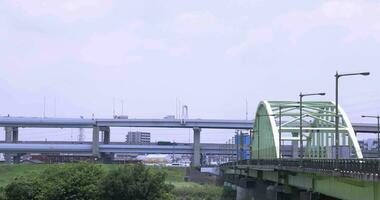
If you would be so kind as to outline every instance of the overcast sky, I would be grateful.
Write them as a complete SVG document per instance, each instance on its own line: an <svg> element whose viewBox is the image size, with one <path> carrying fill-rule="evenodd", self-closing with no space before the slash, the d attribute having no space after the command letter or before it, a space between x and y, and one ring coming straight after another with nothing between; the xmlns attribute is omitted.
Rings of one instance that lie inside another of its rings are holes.
<svg viewBox="0 0 380 200"><path fill-rule="evenodd" d="M121 112L121 101L124 101L124 114L134 118L160 118L176 112L176 99L189 106L189 116L195 118L245 119L245 100L249 105L249 118L253 118L258 103L262 100L297 100L299 92L327 92L327 96L313 100L334 100L334 75L336 71L343 72L371 71L370 77L350 77L341 80L341 104L353 121L358 122L361 114L380 114L380 92L378 88L380 77L380 3L374 0L318 1L219 0L209 1L146 1L76 0L56 1L34 0L5 0L0 2L0 115L23 116L43 116L43 99L46 98L46 115L64 117L91 117L92 113L97 117L112 117L113 102L115 98L117 114ZM73 132L76 140L77 130L54 130L24 130L21 139L46 139L66 138ZM182 142L188 142L188 130L155 130L154 140L174 140ZM233 131L211 131L203 130L202 142L224 142L233 135ZM123 139L126 129L118 130L111 136L114 141Z"/></svg>

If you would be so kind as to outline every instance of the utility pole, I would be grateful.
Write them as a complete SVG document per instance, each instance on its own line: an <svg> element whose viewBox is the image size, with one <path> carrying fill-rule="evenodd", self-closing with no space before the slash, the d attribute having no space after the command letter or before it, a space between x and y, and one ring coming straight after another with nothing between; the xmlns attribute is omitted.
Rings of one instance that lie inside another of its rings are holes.
<svg viewBox="0 0 380 200"><path fill-rule="evenodd" d="M340 120L339 111L339 79L340 77L351 76L361 75L362 76L366 76L370 75L370 72L353 73L345 74L340 74L337 72L336 71L335 78L335 120L335 154L336 170L340 169L339 168L339 163L338 165L339 157L339 118Z"/></svg>
<svg viewBox="0 0 380 200"><path fill-rule="evenodd" d="M304 94L301 92L299 96L300 100L299 105L300 103L300 110L299 108L300 114L300 120L299 118L300 124L299 123L300 129L300 162L300 166L303 166L304 151L303 144L303 112L303 97L310 96L315 96L320 95L318 96L323 96L326 94L324 93L316 93Z"/></svg>

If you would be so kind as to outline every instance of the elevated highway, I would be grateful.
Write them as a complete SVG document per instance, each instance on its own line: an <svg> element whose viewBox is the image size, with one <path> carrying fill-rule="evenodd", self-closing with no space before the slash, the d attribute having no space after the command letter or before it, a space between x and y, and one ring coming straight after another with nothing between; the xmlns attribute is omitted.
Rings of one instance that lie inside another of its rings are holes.
<svg viewBox="0 0 380 200"><path fill-rule="evenodd" d="M94 126L103 127L139 127L162 128L191 128L214 129L252 129L255 120L231 120L209 119L189 119L185 120L177 119L93 119L71 118L49 118L27 117L0 117L0 127L9 127L32 128L93 128ZM377 124L363 123L351 123L355 131L361 133L377 133Z"/></svg>
<svg viewBox="0 0 380 200"><path fill-rule="evenodd" d="M204 119L189 119L185 120L179 119L93 119L71 118L45 118L23 117L0 117L0 127L11 127L34 128L93 128L94 126L103 127L140 127L163 128L193 128L216 129L252 129L253 125L253 121L247 120L226 120Z"/></svg>
<svg viewBox="0 0 380 200"><path fill-rule="evenodd" d="M92 153L92 144L90 143L79 144L61 143L46 143L42 142L36 143L0 143L0 152L7 153L75 153ZM160 145L155 144L145 145L134 145L115 143L108 144L99 144L99 153L124 153L147 154L193 154L193 144ZM200 145L200 151L202 154L213 155L236 155L236 150L235 146L230 145L226 144L208 144L204 143Z"/></svg>

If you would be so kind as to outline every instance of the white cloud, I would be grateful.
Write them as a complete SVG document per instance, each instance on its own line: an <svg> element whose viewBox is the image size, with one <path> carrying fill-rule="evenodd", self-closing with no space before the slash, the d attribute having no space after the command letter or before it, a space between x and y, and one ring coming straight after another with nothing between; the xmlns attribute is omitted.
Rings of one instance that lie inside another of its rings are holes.
<svg viewBox="0 0 380 200"><path fill-rule="evenodd" d="M83 61L88 62L86 63L96 64L104 66L111 66L124 65L135 62L139 61L143 58L132 51L141 46L141 40L133 36L127 32L112 32L105 34L96 34L92 35L87 43L82 50L81 54Z"/></svg>
<svg viewBox="0 0 380 200"><path fill-rule="evenodd" d="M116 32L113 32L101 34L95 34L90 37L88 41L84 46L81 51L81 57L84 62L97 65L104 66L121 66L142 61L147 51L154 51L167 53L171 55L179 55L182 53L182 49L177 47L173 47L167 44L164 40L160 39L143 38L125 31L120 31Z"/></svg>
<svg viewBox="0 0 380 200"><path fill-rule="evenodd" d="M297 40L298 37L314 29L322 27L335 27L344 29L349 33L342 39L345 41L350 41L359 39L374 39L380 43L380 3L361 0L354 0L338 1L328 1L311 10L294 12L279 17L276 22L278 27L283 28L291 34L293 40Z"/></svg>
<svg viewBox="0 0 380 200"><path fill-rule="evenodd" d="M30 0L26 1L20 0L7 0L8 4L14 9L18 10L27 15L35 17L40 17L53 16L65 22L70 22L94 18L104 15L111 5L111 1L103 0L65 0L59 1L51 0Z"/></svg>
<svg viewBox="0 0 380 200"><path fill-rule="evenodd" d="M226 52L227 55L236 55L240 54L250 47L263 42L271 42L273 39L273 34L280 31L284 31L289 34L290 40L295 43L301 36L319 28L327 27L332 28L339 28L345 30L346 32L342 39L343 42L351 42L357 40L373 39L380 43L380 3L361 0L334 0L324 2L313 9L307 10L295 11L281 15L273 20L269 25L255 28L247 33L247 36L238 44L230 48Z"/></svg>
<svg viewBox="0 0 380 200"><path fill-rule="evenodd" d="M249 32L243 41L239 44L235 46L234 46L227 50L227 55L234 56L239 54L244 51L248 48L254 45L259 44L268 43L272 42L273 38L273 33L271 29L256 29L249 31Z"/></svg>
<svg viewBox="0 0 380 200"><path fill-rule="evenodd" d="M215 30L216 26L216 17L213 15L209 13L203 12L187 12L181 14L176 17L174 25L177 32L187 34L201 34L211 32Z"/></svg>
<svg viewBox="0 0 380 200"><path fill-rule="evenodd" d="M150 50L162 50L166 48L167 48L165 43L161 40L147 39L144 42L143 40L143 44L142 44L145 49Z"/></svg>

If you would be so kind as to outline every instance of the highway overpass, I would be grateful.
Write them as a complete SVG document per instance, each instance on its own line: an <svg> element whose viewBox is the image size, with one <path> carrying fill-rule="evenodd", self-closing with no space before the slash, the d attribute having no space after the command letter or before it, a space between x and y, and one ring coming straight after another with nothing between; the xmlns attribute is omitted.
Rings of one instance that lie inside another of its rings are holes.
<svg viewBox="0 0 380 200"><path fill-rule="evenodd" d="M90 143L79 144L61 143L47 143L41 142L37 143L33 142L34 143L0 143L0 152L7 153L66 153L92 153L92 144ZM108 144L99 144L99 153L124 153L147 154L193 154L193 145L191 144L160 145L155 144L143 145L134 145L115 143ZM200 145L200 151L202 154L213 155L236 155L236 146L227 144L208 144L204 143Z"/></svg>
<svg viewBox="0 0 380 200"><path fill-rule="evenodd" d="M0 127L10 127L33 128L93 128L94 126L103 127L138 127L161 128L190 128L213 129L253 129L254 120L229 120L207 119L189 119L185 120L181 119L93 119L71 118L48 118L26 117L0 117ZM360 133L377 133L377 124L363 123L352 123L354 130Z"/></svg>

